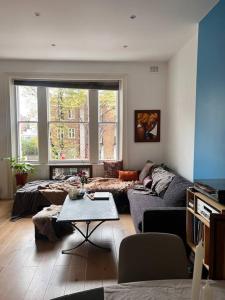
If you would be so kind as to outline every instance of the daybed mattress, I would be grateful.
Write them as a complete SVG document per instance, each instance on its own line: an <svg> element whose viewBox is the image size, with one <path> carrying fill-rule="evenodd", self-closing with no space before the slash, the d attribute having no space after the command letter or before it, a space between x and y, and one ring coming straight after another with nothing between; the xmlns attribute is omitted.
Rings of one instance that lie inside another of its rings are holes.
<svg viewBox="0 0 225 300"><path fill-rule="evenodd" d="M40 192L38 188L41 186L45 186L49 184L50 183L55 182L52 180L38 180L30 182L29 182L19 189L17 191L15 195L12 212L12 218L16 218L24 216L30 214L34 214L41 210L43 207L51 205L50 204L50 203Z"/></svg>
<svg viewBox="0 0 225 300"><path fill-rule="evenodd" d="M34 214L41 210L43 207L51 205L51 204L62 205L67 194L70 188L74 186L79 186L79 184L66 181L50 180L38 180L27 183L25 186L17 190L15 197L12 213L12 218L16 218L24 216L30 214ZM134 182L130 181L123 182L118 179L104 178L92 178L89 183L85 185L86 189L91 192L100 191L108 191L112 193L114 197L115 202L120 213L129 211L129 204L127 196L127 190L133 186Z"/></svg>

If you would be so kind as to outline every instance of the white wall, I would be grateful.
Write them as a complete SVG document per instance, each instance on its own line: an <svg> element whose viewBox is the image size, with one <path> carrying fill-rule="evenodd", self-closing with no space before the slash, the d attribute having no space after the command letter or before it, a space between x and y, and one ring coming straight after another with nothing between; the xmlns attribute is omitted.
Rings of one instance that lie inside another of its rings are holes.
<svg viewBox="0 0 225 300"><path fill-rule="evenodd" d="M73 76L73 74L93 74L122 75L127 78L127 88L126 93L127 111L124 115L124 122L125 128L124 143L126 150L124 156L126 167L130 169L139 169L143 166L144 162L148 159L158 162L164 161L165 134L165 107L167 75L167 63L157 63L159 66L159 73L151 73L149 68L152 63L128 63L86 62L70 62L48 61L28 61L6 60L0 62L0 153L0 157L11 156L10 118L9 84L7 80L11 74L17 73L18 76L21 73L36 73L48 76L48 74L58 75L65 74ZM134 109L161 109L161 143L134 143ZM0 198L6 198L10 196L11 186L9 176L10 174L5 162L0 160L0 173L2 177L0 181ZM37 176L47 177L46 168L40 166L41 172L37 172Z"/></svg>
<svg viewBox="0 0 225 300"><path fill-rule="evenodd" d="M168 64L168 92L166 108L167 110L166 133L166 140L165 155L166 163L180 174L189 180L193 180L194 147L195 117L196 88L197 66L197 46L198 38L197 27L196 32L192 39L187 42L182 49L179 50L170 60Z"/></svg>

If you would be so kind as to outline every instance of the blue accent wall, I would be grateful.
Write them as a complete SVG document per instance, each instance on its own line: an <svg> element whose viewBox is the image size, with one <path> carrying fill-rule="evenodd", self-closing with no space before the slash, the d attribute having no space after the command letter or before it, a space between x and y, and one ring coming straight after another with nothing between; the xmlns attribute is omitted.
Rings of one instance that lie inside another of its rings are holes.
<svg viewBox="0 0 225 300"><path fill-rule="evenodd" d="M198 56L197 79L196 102L196 117L195 140L194 173L194 179L225 178L225 0L221 0L207 16L200 22L199 27Z"/></svg>

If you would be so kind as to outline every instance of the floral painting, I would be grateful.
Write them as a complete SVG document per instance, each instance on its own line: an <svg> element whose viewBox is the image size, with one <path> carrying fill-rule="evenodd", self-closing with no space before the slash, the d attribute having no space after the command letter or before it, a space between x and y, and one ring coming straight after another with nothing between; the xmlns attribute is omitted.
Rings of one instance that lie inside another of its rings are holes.
<svg viewBox="0 0 225 300"><path fill-rule="evenodd" d="M160 110L135 110L135 142L160 142Z"/></svg>

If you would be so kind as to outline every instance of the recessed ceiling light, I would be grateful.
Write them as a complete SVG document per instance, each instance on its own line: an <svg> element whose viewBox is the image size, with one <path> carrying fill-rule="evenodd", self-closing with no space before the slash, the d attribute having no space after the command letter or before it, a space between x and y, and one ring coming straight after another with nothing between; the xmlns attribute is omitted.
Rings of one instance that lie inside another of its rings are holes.
<svg viewBox="0 0 225 300"><path fill-rule="evenodd" d="M135 16L134 14L130 16L130 19L135 19L136 18L136 14Z"/></svg>
<svg viewBox="0 0 225 300"><path fill-rule="evenodd" d="M52 43L51 46L54 47L57 45L54 43Z"/></svg>
<svg viewBox="0 0 225 300"><path fill-rule="evenodd" d="M34 14L37 18L38 17L40 16L40 12L34 12Z"/></svg>
<svg viewBox="0 0 225 300"><path fill-rule="evenodd" d="M126 48L124 49L128 48L128 45L123 45L123 48Z"/></svg>

